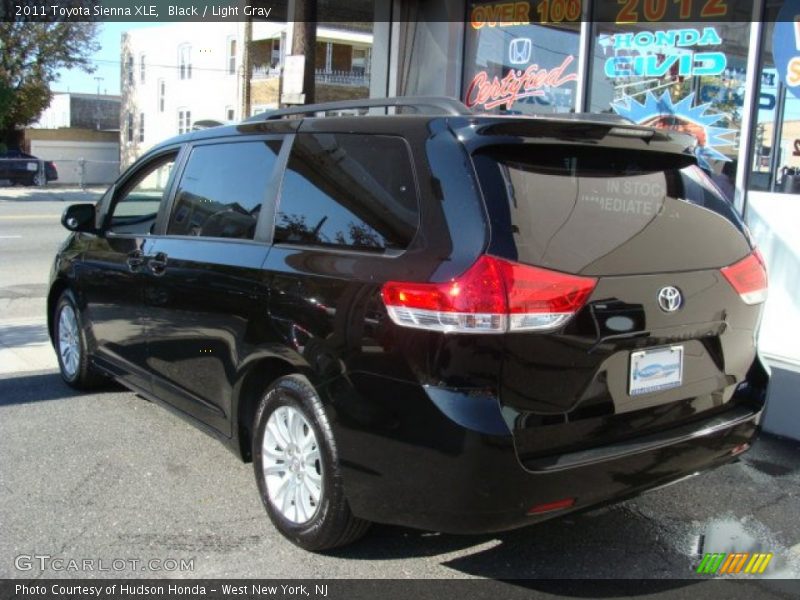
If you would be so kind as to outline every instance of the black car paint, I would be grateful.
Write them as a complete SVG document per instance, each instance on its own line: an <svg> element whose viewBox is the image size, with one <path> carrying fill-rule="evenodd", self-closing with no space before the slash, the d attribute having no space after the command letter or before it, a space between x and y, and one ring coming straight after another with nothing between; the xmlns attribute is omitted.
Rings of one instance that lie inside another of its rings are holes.
<svg viewBox="0 0 800 600"><path fill-rule="evenodd" d="M653 306L652 285L663 284L664 276L603 278L587 304L567 325L553 334L448 335L398 327L391 322L380 297L381 284L387 280L446 281L465 271L484 251L514 260L513 249L499 237L497 217L486 210L495 201L481 189L470 155L486 144L529 142L596 145L600 142L654 152L659 140L603 136L614 125L527 121L511 133L512 121L492 118L374 117L255 122L191 133L151 151L122 177L116 188L149 158L167 150L180 152L172 177L178 177L189 147L205 141L283 135L282 166L294 133L361 131L403 137L411 149L421 207L419 232L405 252L385 255L319 247L271 243L277 184L267 193L253 242L164 236L170 203L163 203L151 235L118 235L101 232L114 189L97 205L97 232L73 233L58 254L52 274L50 310L65 287L72 288L91 328L95 364L128 386L174 410L249 459L251 417L258 398L272 378L291 372L303 373L314 384L328 410L340 456L348 500L355 515L374 521L450 531L492 531L524 525L552 515L527 516L530 506L575 497L574 510L632 495L734 459L733 453L755 437L768 379L753 346L761 308L743 305L731 288L723 303L703 297L704 290L727 286L715 269L674 273L694 299L682 322L671 321ZM637 399L627 398L623 381L615 380L630 350L685 342L690 385ZM636 326L622 335L605 328L608 317L626 315ZM700 435L709 421L738 411L745 411L710 435ZM560 456L577 456L588 451L589 460L568 469L553 468ZM625 444L650 435L662 440L645 451L632 451ZM735 240L721 240L743 255L751 249L739 233ZM132 254L144 259L133 268L127 261ZM155 256L167 259L165 269L152 263ZM664 148L675 141L659 132ZM615 405L614 397L631 400L630 405ZM691 244L692 231L677 244ZM591 460L592 449L607 450Z"/></svg>

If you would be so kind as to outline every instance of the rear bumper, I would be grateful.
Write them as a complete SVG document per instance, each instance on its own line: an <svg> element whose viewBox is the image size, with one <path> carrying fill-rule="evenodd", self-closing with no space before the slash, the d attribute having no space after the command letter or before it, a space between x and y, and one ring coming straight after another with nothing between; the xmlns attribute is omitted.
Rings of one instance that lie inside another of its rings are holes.
<svg viewBox="0 0 800 600"><path fill-rule="evenodd" d="M658 433L635 438L614 444L610 444L587 450L573 452L532 460L524 461L525 470L544 473L578 468L607 462L638 454L651 453L659 449L677 445L694 440L711 438L716 434L729 431L758 418L758 411L748 406L735 406L729 410L706 420L677 427Z"/></svg>
<svg viewBox="0 0 800 600"><path fill-rule="evenodd" d="M731 409L710 418L619 443L520 464L509 429L499 432L498 425L502 420L497 400L466 393L459 403L449 389L446 403L430 389L396 382L372 381L370 387L382 385L384 402L374 414L383 417L364 430L340 411L334 431L339 444L347 495L354 514L373 521L454 533L485 533L513 529L578 510L626 498L732 461L756 437L763 403L754 398L752 386L730 400ZM575 500L569 509L532 515L527 514L532 507L568 498Z"/></svg>

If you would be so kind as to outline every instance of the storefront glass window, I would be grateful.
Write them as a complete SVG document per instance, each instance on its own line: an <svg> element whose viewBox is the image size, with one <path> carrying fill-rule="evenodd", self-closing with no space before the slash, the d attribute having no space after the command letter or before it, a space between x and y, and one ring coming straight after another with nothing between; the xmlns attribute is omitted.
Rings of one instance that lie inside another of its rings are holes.
<svg viewBox="0 0 800 600"><path fill-rule="evenodd" d="M789 39L783 40L785 32L778 30L776 39L776 24L779 9L784 5L782 1L774 0L767 3L767 22L764 26L761 55L762 59L761 77L758 98L758 110L753 140L751 173L749 179L749 190L800 194L800 88L788 89L779 74L779 69L788 70L789 64L775 64L785 62L774 49L775 44L796 44L789 30ZM785 26L786 22L778 25Z"/></svg>
<svg viewBox="0 0 800 600"><path fill-rule="evenodd" d="M713 4L716 12L703 14L704 2L686 2L680 3L653 1L640 3L595 2L594 10L595 33L592 46L589 106L592 112L616 113L637 123L692 133L699 140L696 152L698 161L729 199L733 201L741 123L744 106L746 68L750 30L750 7L737 3L722 1Z"/></svg>
<svg viewBox="0 0 800 600"><path fill-rule="evenodd" d="M459 90L459 77L463 39L463 17L464 5L459 2L430 2L422 0L409 0L402 3L400 18L403 25L399 38L398 87L398 95L423 96L442 96L457 97Z"/></svg>
<svg viewBox="0 0 800 600"><path fill-rule="evenodd" d="M800 238L797 234L797 225L800 221L800 203L797 196L800 192L800 32L796 28L800 13L800 0L767 0L762 37L760 83L757 97L758 107L752 138L746 214L746 221L766 261L769 275L769 295L760 329L759 345L762 355L789 364L800 365L800 351L791 325L800 322L800 297L797 293L797 282L800 271Z"/></svg>
<svg viewBox="0 0 800 600"><path fill-rule="evenodd" d="M502 112L518 114L564 113L574 111L577 87L581 0L541 0L526 2L469 2L466 30L462 100L470 107L486 112Z"/></svg>

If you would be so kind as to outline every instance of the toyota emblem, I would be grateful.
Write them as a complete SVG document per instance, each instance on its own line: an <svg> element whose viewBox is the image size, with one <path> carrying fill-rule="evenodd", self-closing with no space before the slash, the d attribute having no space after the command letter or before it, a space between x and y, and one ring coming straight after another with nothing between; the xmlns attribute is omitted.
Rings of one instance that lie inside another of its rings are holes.
<svg viewBox="0 0 800 600"><path fill-rule="evenodd" d="M661 309L666 312L674 312L681 308L683 301L681 292L676 288L672 286L666 286L659 291L658 296L658 303Z"/></svg>

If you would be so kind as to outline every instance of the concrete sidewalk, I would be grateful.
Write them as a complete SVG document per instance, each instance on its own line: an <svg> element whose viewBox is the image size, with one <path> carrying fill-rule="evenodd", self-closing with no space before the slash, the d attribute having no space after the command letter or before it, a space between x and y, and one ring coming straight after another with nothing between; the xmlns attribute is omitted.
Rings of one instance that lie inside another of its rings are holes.
<svg viewBox="0 0 800 600"><path fill-rule="evenodd" d="M50 342L44 317L39 318L0 319L0 375L21 374L25 373L57 370L58 366L54 350Z"/></svg>
<svg viewBox="0 0 800 600"><path fill-rule="evenodd" d="M89 186L85 189L75 186L68 186L51 185L42 187L6 186L0 187L0 201L58 201L71 203L86 202L95 202L104 194L108 186Z"/></svg>

